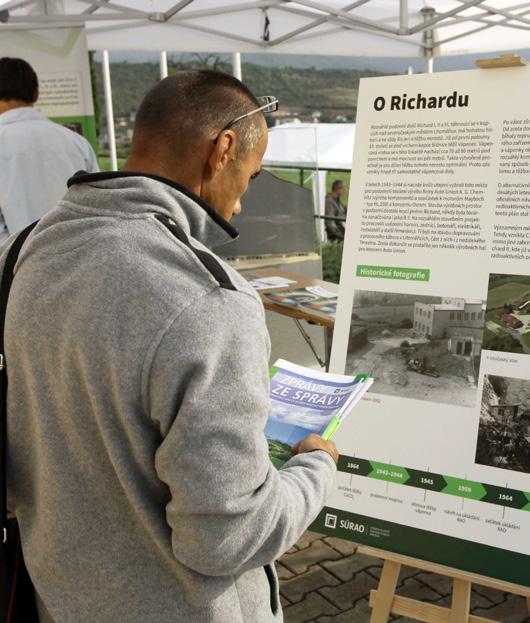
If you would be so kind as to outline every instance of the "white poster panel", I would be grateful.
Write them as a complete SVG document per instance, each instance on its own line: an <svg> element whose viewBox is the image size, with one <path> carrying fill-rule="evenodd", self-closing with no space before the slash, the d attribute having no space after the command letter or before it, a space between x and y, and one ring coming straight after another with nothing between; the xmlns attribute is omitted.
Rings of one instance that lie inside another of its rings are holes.
<svg viewBox="0 0 530 623"><path fill-rule="evenodd" d="M351 374L365 372L375 377L375 383L337 436L341 456L336 492L316 523L318 529L369 545L530 586L530 320L530 67L497 69L361 80L347 225L331 365L332 372Z"/></svg>
<svg viewBox="0 0 530 623"><path fill-rule="evenodd" d="M48 117L73 129L84 135L96 149L96 136L88 54L85 31L83 27L67 28L47 28L35 30L23 30L3 31L0 40L0 57L6 56L22 58L30 64L37 74L39 81L39 99L35 107Z"/></svg>

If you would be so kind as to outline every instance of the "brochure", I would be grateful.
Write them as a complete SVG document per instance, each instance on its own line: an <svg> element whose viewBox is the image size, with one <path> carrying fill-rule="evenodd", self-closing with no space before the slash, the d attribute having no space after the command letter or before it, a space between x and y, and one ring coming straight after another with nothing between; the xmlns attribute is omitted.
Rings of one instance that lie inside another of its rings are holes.
<svg viewBox="0 0 530 623"><path fill-rule="evenodd" d="M287 287L295 282L295 281L279 276L257 277L253 275L247 275L247 279L250 285L256 290L265 290L270 289L283 288Z"/></svg>
<svg viewBox="0 0 530 623"><path fill-rule="evenodd" d="M278 469L293 455L292 446L296 443L312 433L319 434L325 439L331 439L341 424L373 382L372 378L365 374L359 374L355 377L325 373L307 368L279 359L270 370L270 394L272 409L265 430L269 445L269 454L272 462Z"/></svg>
<svg viewBox="0 0 530 623"><path fill-rule="evenodd" d="M322 313L324 313L332 318L336 318L337 306L337 299L329 299L325 301L318 301L302 305L303 307Z"/></svg>
<svg viewBox="0 0 530 623"><path fill-rule="evenodd" d="M335 317L337 306L337 295L318 287L307 287L309 288L281 292L277 293L266 293L262 295L271 302L277 304L288 307L295 308L301 307L329 315Z"/></svg>

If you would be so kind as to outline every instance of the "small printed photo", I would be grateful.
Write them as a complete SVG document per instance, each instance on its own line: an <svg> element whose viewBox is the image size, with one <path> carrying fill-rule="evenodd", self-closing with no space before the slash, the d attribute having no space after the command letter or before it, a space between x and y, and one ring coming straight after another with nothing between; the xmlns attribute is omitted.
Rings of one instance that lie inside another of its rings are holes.
<svg viewBox="0 0 530 623"><path fill-rule="evenodd" d="M308 304L320 300L319 296L311 293L304 289L300 290L296 290L277 293L267 293L263 295L272 302L280 305L296 307L299 305Z"/></svg>
<svg viewBox="0 0 530 623"><path fill-rule="evenodd" d="M530 276L498 274L490 274L489 279L486 316L483 341L483 348L487 350L530 354Z"/></svg>
<svg viewBox="0 0 530 623"><path fill-rule="evenodd" d="M337 310L337 302L336 298L331 300L327 300L318 302L304 304L304 307L319 312L327 314L332 317L335 318Z"/></svg>
<svg viewBox="0 0 530 623"><path fill-rule="evenodd" d="M362 371L375 378L371 392L469 407L476 406L481 347L486 305L484 301L452 297L411 295L399 293L364 291L358 290L354 295L345 374L353 374Z"/></svg>
<svg viewBox="0 0 530 623"><path fill-rule="evenodd" d="M60 124L67 128L77 133L78 134L83 135L82 126L83 125L79 122L75 122L69 121L71 122L67 122Z"/></svg>
<svg viewBox="0 0 530 623"><path fill-rule="evenodd" d="M327 292L318 288L307 288L305 289L279 292L267 292L263 294L263 297L275 304L293 308L301 308L321 313L333 318L336 316L337 306L337 299L336 295Z"/></svg>
<svg viewBox="0 0 530 623"><path fill-rule="evenodd" d="M530 380L520 379L491 375L485 375L481 403L480 418L475 463L515 471L530 473Z"/></svg>

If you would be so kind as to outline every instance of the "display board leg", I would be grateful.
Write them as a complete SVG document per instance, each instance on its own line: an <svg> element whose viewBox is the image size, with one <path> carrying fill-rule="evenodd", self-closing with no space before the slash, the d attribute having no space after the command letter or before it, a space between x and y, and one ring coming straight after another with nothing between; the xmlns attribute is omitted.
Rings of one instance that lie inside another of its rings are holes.
<svg viewBox="0 0 530 623"><path fill-rule="evenodd" d="M471 589L471 582L455 578L453 581L452 603L450 623L468 623L470 611Z"/></svg>
<svg viewBox="0 0 530 623"><path fill-rule="evenodd" d="M528 612L530 616L530 596L527 596L526 599Z"/></svg>
<svg viewBox="0 0 530 623"><path fill-rule="evenodd" d="M326 367L326 362L321 359L309 335L305 330L300 321L296 318L294 318L294 322L295 322L302 336L308 345L318 362L321 367Z"/></svg>
<svg viewBox="0 0 530 623"><path fill-rule="evenodd" d="M324 330L325 352L325 371L329 373L329 368L331 355L331 351L333 336L333 329L325 326Z"/></svg>
<svg viewBox="0 0 530 623"><path fill-rule="evenodd" d="M360 545L357 552L381 558L384 562L378 588L370 592L369 604L372 609L370 623L387 623L391 614L406 617L427 623L498 623L492 619L470 615L471 585L476 584L525 597L530 613L530 587L522 586L500 581L436 564ZM444 607L397 595L396 590L399 574L402 564L425 571L444 575L453 579L453 591L451 608Z"/></svg>
<svg viewBox="0 0 530 623"><path fill-rule="evenodd" d="M401 567L401 564L389 560L385 560L377 592L377 596L374 601L370 623L387 623L390 614Z"/></svg>

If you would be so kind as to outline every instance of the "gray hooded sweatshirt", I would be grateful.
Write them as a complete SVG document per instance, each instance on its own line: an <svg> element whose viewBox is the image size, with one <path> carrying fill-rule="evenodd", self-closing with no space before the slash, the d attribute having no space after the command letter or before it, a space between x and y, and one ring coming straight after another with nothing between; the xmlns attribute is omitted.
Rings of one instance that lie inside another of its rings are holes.
<svg viewBox="0 0 530 623"><path fill-rule="evenodd" d="M265 623L282 621L273 561L294 544L320 510L332 486L336 466L329 455L321 451L296 456L278 473L269 462L264 427L270 410L268 372L269 343L260 299L238 274L206 249L236 232L195 195L162 178L137 174L97 174L77 177L58 207L42 219L22 249L15 273L6 321L6 353L8 376L8 502L19 521L26 563L37 590L42 621L58 623Z"/></svg>

